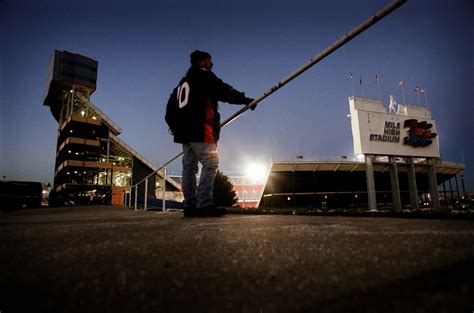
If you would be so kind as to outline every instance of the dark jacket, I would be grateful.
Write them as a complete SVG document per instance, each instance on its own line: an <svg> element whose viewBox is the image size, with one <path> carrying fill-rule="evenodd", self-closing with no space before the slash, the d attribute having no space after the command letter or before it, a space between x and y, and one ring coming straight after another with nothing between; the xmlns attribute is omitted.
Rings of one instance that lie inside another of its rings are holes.
<svg viewBox="0 0 474 313"><path fill-rule="evenodd" d="M198 142L217 143L220 133L220 115L218 111L218 101L221 101L233 104L246 104L250 103L251 99L245 97L244 93L238 91L231 86L225 83L220 79L211 71L196 67L191 67L170 96L167 106L165 119L174 137L174 141L178 143Z"/></svg>

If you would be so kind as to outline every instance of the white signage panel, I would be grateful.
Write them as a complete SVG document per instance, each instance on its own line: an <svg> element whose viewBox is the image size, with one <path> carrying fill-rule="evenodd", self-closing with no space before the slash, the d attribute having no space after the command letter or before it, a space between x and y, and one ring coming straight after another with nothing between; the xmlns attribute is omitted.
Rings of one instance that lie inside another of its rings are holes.
<svg viewBox="0 0 474 313"><path fill-rule="evenodd" d="M355 154L371 154L422 157L440 157L440 150L435 121L431 119L431 114L426 108L413 110L413 116L409 116L410 108L404 107L405 114L390 114L386 112L380 101L375 101L366 99L350 98L351 120Z"/></svg>

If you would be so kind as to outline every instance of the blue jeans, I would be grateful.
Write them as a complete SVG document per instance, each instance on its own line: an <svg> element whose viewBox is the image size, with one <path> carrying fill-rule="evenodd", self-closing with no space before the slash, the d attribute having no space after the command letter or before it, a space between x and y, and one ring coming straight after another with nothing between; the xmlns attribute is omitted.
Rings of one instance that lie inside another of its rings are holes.
<svg viewBox="0 0 474 313"><path fill-rule="evenodd" d="M202 208L214 204L212 192L214 184L214 180L216 176L219 162L216 144L202 143L183 143L183 155L182 162L183 166L182 177L182 185L184 197L184 207L195 207ZM198 162L202 163L202 168L198 188L196 188L196 175L198 172Z"/></svg>

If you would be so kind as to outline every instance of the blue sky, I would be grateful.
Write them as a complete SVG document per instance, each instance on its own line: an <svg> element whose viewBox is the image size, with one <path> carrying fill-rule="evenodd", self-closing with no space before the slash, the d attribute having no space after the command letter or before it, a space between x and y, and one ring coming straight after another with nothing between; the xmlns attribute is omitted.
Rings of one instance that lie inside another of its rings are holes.
<svg viewBox="0 0 474 313"><path fill-rule="evenodd" d="M0 2L1 68L0 98L1 102L1 161L0 176L18 180L53 181L57 125L48 108L42 105L48 62L54 49L71 51L95 58L99 61L97 89L90 99L123 129L121 138L158 167L180 151L180 146L173 143L163 119L167 97L189 66L189 54L196 49L208 51L213 56L214 72L225 81L252 97L258 96L388 3L380 0L359 0L324 1L314 0L270 1L225 0L205 1L135 1L109 0L44 1L4 0ZM373 82L376 73L381 79L380 93L387 108L390 93L400 102L402 95L397 83L404 79L407 102L417 106L419 100L413 90L417 85L426 89L427 103L437 124L443 161L466 162L465 180L469 190L474 191L473 94L474 6L471 1L454 0L409 0L405 5L277 92L260 103L256 111L249 112L223 130L219 147L222 171L228 175L244 174L247 162L261 162L269 165L272 160L294 160L298 154L309 160L353 156L348 103L347 97L353 94L352 84L345 78L351 72L357 80L362 77L365 97L379 98L379 91ZM224 118L240 108L222 103L220 110ZM181 169L180 161L175 161L168 172L179 174ZM359 84L355 84L355 95L363 95Z"/></svg>

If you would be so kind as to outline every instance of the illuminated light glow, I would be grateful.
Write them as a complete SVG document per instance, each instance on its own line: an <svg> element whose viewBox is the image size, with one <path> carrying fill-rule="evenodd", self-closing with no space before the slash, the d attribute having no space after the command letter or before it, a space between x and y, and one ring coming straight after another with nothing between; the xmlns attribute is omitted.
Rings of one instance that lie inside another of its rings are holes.
<svg viewBox="0 0 474 313"><path fill-rule="evenodd" d="M85 115L85 111L82 111L80 112L82 117L86 116Z"/></svg>
<svg viewBox="0 0 474 313"><path fill-rule="evenodd" d="M92 116L92 119L95 120L98 118L96 116Z"/></svg>
<svg viewBox="0 0 474 313"><path fill-rule="evenodd" d="M247 177L255 181L259 181L263 180L266 176L266 171L265 166L261 165L263 164L252 163L254 164L249 164L246 169L246 177Z"/></svg>

